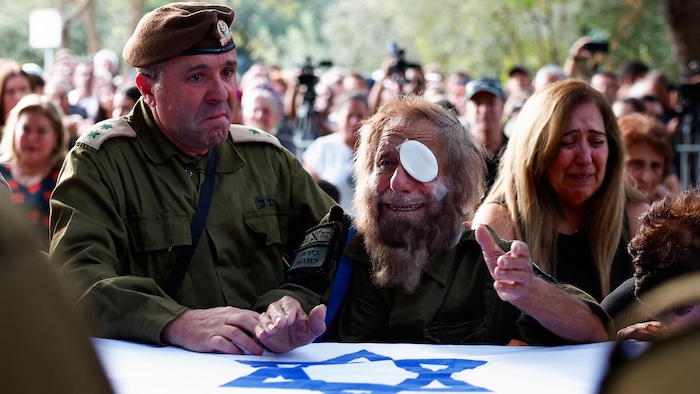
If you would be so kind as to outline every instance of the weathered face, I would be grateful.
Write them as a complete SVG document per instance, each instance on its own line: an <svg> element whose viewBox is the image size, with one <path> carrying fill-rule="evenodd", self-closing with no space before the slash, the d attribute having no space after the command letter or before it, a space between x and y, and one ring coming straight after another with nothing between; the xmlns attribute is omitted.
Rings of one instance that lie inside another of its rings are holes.
<svg viewBox="0 0 700 394"><path fill-rule="evenodd" d="M426 218L432 207L444 196L443 187L440 176L427 182L418 180L407 171L406 163L400 152L402 144L408 141L417 141L421 143L431 151L437 160L438 169L444 160L444 154L439 150L438 127L426 120L422 120L409 127L398 130L388 130L382 134L375 160L376 191L380 199L381 214L384 218L391 217L402 218L406 220L422 220ZM421 164L414 165L422 170ZM417 156L414 160L421 160ZM435 196L440 196L436 201Z"/></svg>
<svg viewBox="0 0 700 394"><path fill-rule="evenodd" d="M176 57L166 62L165 69L161 81L152 81L147 78L146 88L140 88L147 103L152 109L157 123L163 132L182 152L196 156L205 154L209 149L227 138L234 114L237 83L236 75L237 67L237 56L235 51L224 53Z"/></svg>
<svg viewBox="0 0 700 394"><path fill-rule="evenodd" d="M584 203L599 190L605 177L609 148L607 136L602 115L596 105L592 103L584 103L574 109L569 122L562 136L558 153L555 159L550 165L547 171L546 176L551 187L562 202L575 205Z"/></svg>
<svg viewBox="0 0 700 394"><path fill-rule="evenodd" d="M374 166L366 184L359 186L369 191L358 206L359 210L369 212L370 223L363 227L366 247L371 257L374 283L378 286L401 286L406 292L412 292L419 284L424 269L435 255L451 247L457 242L463 228L461 210L448 195L449 182L445 152L440 145L439 128L428 120L422 120L382 132L374 160Z"/></svg>

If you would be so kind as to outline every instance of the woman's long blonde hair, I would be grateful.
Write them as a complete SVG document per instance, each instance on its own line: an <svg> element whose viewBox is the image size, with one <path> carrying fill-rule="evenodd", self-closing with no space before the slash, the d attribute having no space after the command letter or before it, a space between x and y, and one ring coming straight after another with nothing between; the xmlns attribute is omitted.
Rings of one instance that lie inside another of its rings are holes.
<svg viewBox="0 0 700 394"><path fill-rule="evenodd" d="M585 103L594 103L602 114L609 147L605 176L601 187L586 203L583 227L591 249L600 282L603 296L610 292L610 270L623 229L623 218L625 214L626 188L624 177L624 165L625 147L615 116L604 96L583 81L567 80L551 84L534 94L523 107L514 126L514 130L502 157L498 176L485 202L504 201L514 225L516 237L528 243L532 255L544 270L556 277L557 240L558 236L557 222L560 218L558 198L550 186L545 173L557 156L562 138L574 109Z"/></svg>

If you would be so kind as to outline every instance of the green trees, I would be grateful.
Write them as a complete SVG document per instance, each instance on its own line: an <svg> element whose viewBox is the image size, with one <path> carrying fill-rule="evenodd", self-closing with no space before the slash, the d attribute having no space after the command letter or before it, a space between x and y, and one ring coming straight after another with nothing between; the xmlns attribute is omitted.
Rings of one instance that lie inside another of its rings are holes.
<svg viewBox="0 0 700 394"><path fill-rule="evenodd" d="M616 71L625 59L636 58L664 71L674 79L678 76L677 58L686 63L700 56L697 21L700 17L700 0L485 0L481 1L443 0L439 1L413 0L220 0L236 10L234 33L243 62L262 60L292 67L310 54L315 60L328 59L339 65L365 72L378 68L383 58L388 55L388 44L393 40L405 49L407 59L439 65L443 70L464 69L475 75L501 75L513 64L525 64L533 69L548 63L563 63L573 42L579 37L593 32L604 35L610 42L611 50L601 67ZM102 47L109 47L119 52L142 13L167 2L160 0L131 0L127 3L115 0L18 0L4 5L0 20L0 57L11 57L23 62L41 62L42 53L28 45L28 14L35 8L58 8L65 15L74 15L66 26L63 45L86 57Z"/></svg>

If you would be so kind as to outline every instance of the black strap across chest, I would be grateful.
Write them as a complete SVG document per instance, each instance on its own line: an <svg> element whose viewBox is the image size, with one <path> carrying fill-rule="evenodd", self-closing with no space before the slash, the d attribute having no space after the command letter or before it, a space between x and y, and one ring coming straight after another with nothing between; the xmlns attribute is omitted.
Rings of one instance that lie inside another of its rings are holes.
<svg viewBox="0 0 700 394"><path fill-rule="evenodd" d="M169 296L174 298L180 286L195 251L198 245L200 237L203 231L211 204L213 193L216 169L217 153L215 146L210 151L204 182L201 191L199 200L191 226L191 245L183 250L176 261L172 271L165 285L164 290Z"/></svg>

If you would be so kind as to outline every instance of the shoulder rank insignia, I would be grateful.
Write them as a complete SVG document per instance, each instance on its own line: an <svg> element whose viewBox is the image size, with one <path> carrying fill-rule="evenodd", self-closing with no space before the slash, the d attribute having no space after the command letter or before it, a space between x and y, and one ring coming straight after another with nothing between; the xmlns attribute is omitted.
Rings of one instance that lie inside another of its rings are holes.
<svg viewBox="0 0 700 394"><path fill-rule="evenodd" d="M260 129L255 128L243 125L234 124L230 126L230 134L234 143L251 142L262 142L269 143L281 149L282 145L276 137Z"/></svg>
<svg viewBox="0 0 700 394"><path fill-rule="evenodd" d="M137 134L123 118L111 118L98 123L91 127L78 138L76 144L84 144L96 150L99 149L103 142L111 138L122 136L135 138Z"/></svg>

